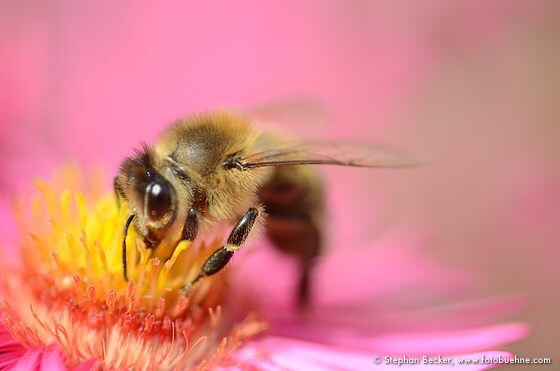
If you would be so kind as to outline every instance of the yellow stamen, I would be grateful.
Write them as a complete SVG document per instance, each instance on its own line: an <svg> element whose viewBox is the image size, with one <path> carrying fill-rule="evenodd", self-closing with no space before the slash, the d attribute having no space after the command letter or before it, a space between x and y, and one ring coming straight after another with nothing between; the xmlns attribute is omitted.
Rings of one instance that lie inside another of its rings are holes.
<svg viewBox="0 0 560 371"><path fill-rule="evenodd" d="M238 324L230 323L223 313L226 309L223 305L227 289L227 270L200 281L184 295L180 288L195 277L204 261L221 244L219 239L194 243L180 241L174 249L162 248L174 252L169 259L145 247L131 227L127 239L130 282L123 279L121 255L122 231L128 212L126 204L118 208L112 194L93 200L86 194L76 191L75 187L88 186L77 170L65 169L61 178L62 187L52 186L43 181L35 181L39 196L16 201L16 220L21 230L23 264L19 269L11 268L0 283L0 294L4 302L0 306L0 322L25 346L45 347L54 342L59 346L69 367L90 359L97 359L101 368L167 369L176 368L209 368L224 360L243 340L264 330L267 325L252 316ZM99 194L99 190L90 190L91 194Z"/></svg>

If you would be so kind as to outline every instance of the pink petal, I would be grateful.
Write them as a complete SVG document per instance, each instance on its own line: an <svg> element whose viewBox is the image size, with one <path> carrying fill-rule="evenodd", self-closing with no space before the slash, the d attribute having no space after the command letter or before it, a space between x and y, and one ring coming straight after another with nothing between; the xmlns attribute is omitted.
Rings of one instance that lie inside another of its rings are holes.
<svg viewBox="0 0 560 371"><path fill-rule="evenodd" d="M12 338L11 334L2 326L0 324L0 369L8 368L14 365L26 352L19 342Z"/></svg>
<svg viewBox="0 0 560 371"><path fill-rule="evenodd" d="M522 296L510 296L481 299L449 304L427 306L422 308L415 306L409 308L391 307L380 307L372 305L347 306L343 308L326 308L312 307L303 313L297 313L286 311L271 309L272 317L278 323L300 321L307 325L322 327L329 326L347 327L371 332L404 331L425 331L461 329L494 323L519 310L526 305L526 301Z"/></svg>
<svg viewBox="0 0 560 371"><path fill-rule="evenodd" d="M42 357L40 367L40 371L59 371L57 370L65 371L67 370L60 353L58 349L53 346L44 351Z"/></svg>
<svg viewBox="0 0 560 371"><path fill-rule="evenodd" d="M373 335L369 331L343 326L336 326L332 324L308 323L304 322L288 322L276 324L271 330L274 335L295 337L309 341L352 349L388 354L404 354L411 355L436 354L453 354L476 351L491 348L524 338L528 332L528 327L523 324L513 323L458 330L451 330L404 332L389 332Z"/></svg>
<svg viewBox="0 0 560 371"><path fill-rule="evenodd" d="M248 343L240 349L235 355L236 360L243 366L252 366L264 370L293 369L318 370L354 370L359 369L392 370L398 369L411 370L418 369L419 364L388 364L384 355L380 355L370 352L363 352L282 337L266 337L260 340ZM487 364L459 364L459 360L472 359L481 359L482 355L494 358L500 357L507 359L512 357L511 353L493 351L443 357L452 362L447 365L439 364L421 364L423 370L481 370L495 367L495 365ZM410 356L409 359L416 358L422 363L423 354L415 357ZM380 364L374 362L374 356L380 356ZM437 356L427 356L432 359L437 359ZM396 358L403 358L402 354Z"/></svg>
<svg viewBox="0 0 560 371"><path fill-rule="evenodd" d="M19 344L7 347L0 347L0 369L6 368L14 364L25 354L25 351Z"/></svg>
<svg viewBox="0 0 560 371"><path fill-rule="evenodd" d="M464 330L433 332L425 332L382 335L373 340L368 344L374 349L379 349L380 352L389 353L394 353L415 354L419 355L426 354L449 354L476 351L480 349L486 349L519 340L527 336L529 330L527 325L518 323L511 323Z"/></svg>
<svg viewBox="0 0 560 371"><path fill-rule="evenodd" d="M265 337L264 339L246 344L236 354L236 359L241 362L250 365L266 370L291 369L319 370L332 369L366 369L372 366L372 358L370 354L345 350L341 348L334 347L281 337Z"/></svg>
<svg viewBox="0 0 560 371"><path fill-rule="evenodd" d="M454 329L479 326L497 321L517 312L526 306L526 299L518 295L511 295L508 296L480 299L428 307L424 308L416 308L406 311L400 311L396 313L383 315L381 319L386 323L388 322L399 323L401 329L415 330L442 329Z"/></svg>
<svg viewBox="0 0 560 371"><path fill-rule="evenodd" d="M24 353L19 354L13 353L9 353L11 354L4 354L0 355L0 370L2 370L7 369L13 367L14 364L16 364Z"/></svg>
<svg viewBox="0 0 560 371"><path fill-rule="evenodd" d="M72 371L87 371L94 370L96 365L98 361L97 359L92 359L81 363L72 369Z"/></svg>
<svg viewBox="0 0 560 371"><path fill-rule="evenodd" d="M56 371L60 370L65 371L67 370L59 351L55 346L51 346L44 350L37 348L27 350L16 340L12 338L10 333L2 326L0 326L0 369L9 368L16 370L32 370L39 369L42 371L52 370Z"/></svg>
<svg viewBox="0 0 560 371"><path fill-rule="evenodd" d="M17 362L13 367L11 371L23 371L36 370L40 366L41 360L42 350L38 349L33 349L27 351Z"/></svg>

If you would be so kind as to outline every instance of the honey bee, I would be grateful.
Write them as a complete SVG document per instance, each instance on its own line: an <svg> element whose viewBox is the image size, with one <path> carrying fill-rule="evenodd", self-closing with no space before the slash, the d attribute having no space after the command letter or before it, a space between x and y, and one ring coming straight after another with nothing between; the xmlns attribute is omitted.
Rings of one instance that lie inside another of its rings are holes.
<svg viewBox="0 0 560 371"><path fill-rule="evenodd" d="M300 304L305 304L310 296L310 277L313 261L322 251L322 232L325 197L323 185L314 165L333 165L377 168L411 166L413 161L405 155L378 147L352 144L322 143L306 143L287 140L270 133L257 130L247 116L228 112L213 112L178 120L167 129L154 146L144 145L135 155L124 159L114 180L115 194L127 201L130 214L124 227L122 254L124 276L127 280L126 235L131 224L148 248L157 248L163 240L174 243L184 240L192 241L213 230L219 221L233 226L225 244L210 255L192 282L186 282L183 289L187 290L199 280L222 270L246 240L254 225L263 224L267 236L276 248L298 257L300 272L297 296Z"/></svg>

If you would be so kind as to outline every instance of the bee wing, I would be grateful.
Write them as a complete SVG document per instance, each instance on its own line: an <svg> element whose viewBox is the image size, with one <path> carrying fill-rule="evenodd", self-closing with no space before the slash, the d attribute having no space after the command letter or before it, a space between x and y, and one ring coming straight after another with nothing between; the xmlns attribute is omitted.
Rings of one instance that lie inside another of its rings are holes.
<svg viewBox="0 0 560 371"><path fill-rule="evenodd" d="M354 167L385 168L410 167L420 165L421 161L414 157L405 153L379 145L369 145L358 143L322 142L324 143L303 143L260 152L246 157L243 166L246 169L275 166L302 165L333 165Z"/></svg>

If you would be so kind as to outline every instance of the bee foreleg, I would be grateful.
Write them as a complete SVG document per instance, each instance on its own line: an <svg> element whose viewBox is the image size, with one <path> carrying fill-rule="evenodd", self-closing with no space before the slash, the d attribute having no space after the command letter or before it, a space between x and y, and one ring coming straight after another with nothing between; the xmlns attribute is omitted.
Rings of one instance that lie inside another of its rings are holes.
<svg viewBox="0 0 560 371"><path fill-rule="evenodd" d="M206 276L210 276L219 272L225 267L232 257L235 251L238 250L245 241L252 228L259 213L256 208L250 208L236 224L229 236L226 244L211 254L209 258L206 260L198 274L193 281L183 286L182 290L186 291L192 287L197 281Z"/></svg>
<svg viewBox="0 0 560 371"><path fill-rule="evenodd" d="M126 243L126 239L130 225L136 215L132 214L128 218L125 223L123 234L122 251L123 272L125 281L128 281L127 266L127 256Z"/></svg>

